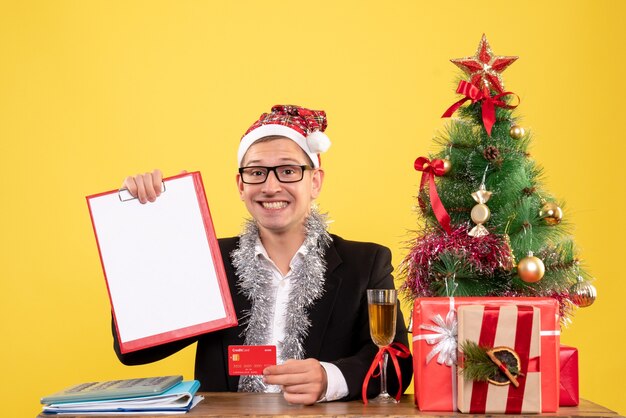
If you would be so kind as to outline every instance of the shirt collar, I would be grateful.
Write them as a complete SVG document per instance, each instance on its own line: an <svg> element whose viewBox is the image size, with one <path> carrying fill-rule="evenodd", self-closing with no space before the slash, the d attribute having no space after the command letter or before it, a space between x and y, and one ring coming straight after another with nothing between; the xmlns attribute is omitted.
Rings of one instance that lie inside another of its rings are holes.
<svg viewBox="0 0 626 418"><path fill-rule="evenodd" d="M304 242L302 244L294 255L290 262L290 270L293 270L297 263L301 262L306 255L308 251L306 247ZM264 260L273 264L274 263L270 258L259 237L257 237L255 244L255 257L260 257Z"/></svg>

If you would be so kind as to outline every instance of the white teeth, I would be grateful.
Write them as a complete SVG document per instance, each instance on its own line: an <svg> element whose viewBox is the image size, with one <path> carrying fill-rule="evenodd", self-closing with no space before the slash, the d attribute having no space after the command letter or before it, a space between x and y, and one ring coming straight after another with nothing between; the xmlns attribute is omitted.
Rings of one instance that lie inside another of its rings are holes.
<svg viewBox="0 0 626 418"><path fill-rule="evenodd" d="M282 201L280 202L262 202L262 206L267 209L279 209L283 208L287 206L287 202Z"/></svg>

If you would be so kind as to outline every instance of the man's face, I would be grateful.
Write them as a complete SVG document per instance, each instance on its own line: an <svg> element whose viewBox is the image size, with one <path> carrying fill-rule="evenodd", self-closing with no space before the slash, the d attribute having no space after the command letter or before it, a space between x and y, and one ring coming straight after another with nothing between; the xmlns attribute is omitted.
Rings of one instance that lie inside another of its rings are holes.
<svg viewBox="0 0 626 418"><path fill-rule="evenodd" d="M237 183L241 198L245 203L248 210L259 226L262 234L267 233L279 235L290 234L304 234L304 220L309 214L311 203L318 195L321 189L324 174L321 169L305 170L303 179L299 182L293 183L282 183L278 181L274 172L269 172L266 182L259 184L244 184L241 179L241 175L237 173ZM285 138L278 138L267 141L255 143L248 150L243 158L242 167L251 166L274 166L291 164L298 165L311 165L303 150L292 140Z"/></svg>

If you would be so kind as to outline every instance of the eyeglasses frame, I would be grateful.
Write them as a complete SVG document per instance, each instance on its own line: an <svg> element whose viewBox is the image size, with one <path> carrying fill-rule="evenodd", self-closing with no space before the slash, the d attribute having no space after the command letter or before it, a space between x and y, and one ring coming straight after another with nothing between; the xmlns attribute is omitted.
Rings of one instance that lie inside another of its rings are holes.
<svg viewBox="0 0 626 418"><path fill-rule="evenodd" d="M304 177L304 172L308 170L314 170L314 168L309 165L289 164L281 164L281 165L269 167L270 166L253 166L239 167L238 171L240 175L241 181L245 184L256 185L265 183L269 177L270 172L273 172L278 182L287 184L300 182ZM291 181L284 181L280 180L279 176L276 170L281 167L301 167L302 171L300 179ZM254 168L265 169L267 170L267 174L265 178L262 182L257 182L253 183L247 182L243 179L243 175L244 169Z"/></svg>

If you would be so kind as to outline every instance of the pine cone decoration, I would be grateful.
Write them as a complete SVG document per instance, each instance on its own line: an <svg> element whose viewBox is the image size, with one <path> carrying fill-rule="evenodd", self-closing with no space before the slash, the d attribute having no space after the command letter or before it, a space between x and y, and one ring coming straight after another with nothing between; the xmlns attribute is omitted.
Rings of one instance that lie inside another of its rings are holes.
<svg viewBox="0 0 626 418"><path fill-rule="evenodd" d="M483 153L485 159L489 161L490 162L494 162L500 158L500 152L498 148L494 146L489 146L487 147L486 147Z"/></svg>

